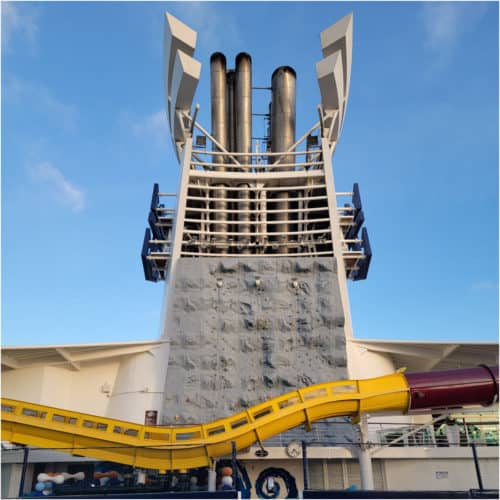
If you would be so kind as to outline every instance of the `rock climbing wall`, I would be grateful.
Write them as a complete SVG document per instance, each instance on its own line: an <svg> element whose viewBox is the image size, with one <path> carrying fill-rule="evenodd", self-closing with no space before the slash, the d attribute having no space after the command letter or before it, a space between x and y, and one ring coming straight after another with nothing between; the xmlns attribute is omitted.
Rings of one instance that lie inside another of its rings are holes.
<svg viewBox="0 0 500 500"><path fill-rule="evenodd" d="M331 257L317 258L280 258L271 256L264 258L183 258L179 260L176 283L170 289L173 307L168 326L171 345L165 392L163 423L189 423L204 422L229 415L272 397L297 388L325 381L347 377L344 320L340 298L335 259Z"/></svg>

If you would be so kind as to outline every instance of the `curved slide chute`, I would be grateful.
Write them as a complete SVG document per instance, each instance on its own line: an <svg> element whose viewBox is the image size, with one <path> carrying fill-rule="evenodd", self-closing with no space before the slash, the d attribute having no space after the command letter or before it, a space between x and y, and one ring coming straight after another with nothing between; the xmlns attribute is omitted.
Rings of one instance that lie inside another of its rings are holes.
<svg viewBox="0 0 500 500"><path fill-rule="evenodd" d="M335 381L314 385L273 398L234 415L204 424L184 426L148 426L9 399L2 398L2 441L53 449L79 455L161 471L210 466L215 458L230 455L233 441L239 451L297 426L305 425L308 430L314 422L330 417L347 416L356 421L361 414L382 412L396 414L473 404L489 405L498 400L498 367L482 367L412 374L397 373L372 379Z"/></svg>

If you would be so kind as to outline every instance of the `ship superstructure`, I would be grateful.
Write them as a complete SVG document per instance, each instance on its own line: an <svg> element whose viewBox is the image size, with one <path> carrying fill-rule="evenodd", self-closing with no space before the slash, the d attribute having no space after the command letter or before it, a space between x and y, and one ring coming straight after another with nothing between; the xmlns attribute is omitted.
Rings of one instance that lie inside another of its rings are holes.
<svg viewBox="0 0 500 500"><path fill-rule="evenodd" d="M271 79L272 98L269 107L269 134L261 152L252 137L252 62L249 54L241 53L236 57L235 69L227 69L226 56L215 52L211 58L211 133L196 121L198 106L193 111L193 100L202 66L193 56L197 34L167 13L165 32L165 80L169 123L175 150L181 166L181 179L175 218L162 204L158 184L154 188L143 254L146 279L156 281L174 274L176 260L182 257L227 256L342 256L338 263L346 277L355 280L366 278L371 254L366 228L359 233L364 220L358 184L348 193L335 193L331 160L344 122L349 90L352 42L352 15L347 16L320 34L323 57L316 66L321 102L318 108L319 120L297 140L295 128L296 74L289 66L276 68ZM351 202L337 207L337 196L351 196Z"/></svg>
<svg viewBox="0 0 500 500"><path fill-rule="evenodd" d="M271 75L268 136L260 143L252 138L252 58L246 53L237 54L233 70L222 53L214 53L210 60L211 88L211 132L197 121L199 105L193 105L202 64L194 58L196 33L168 13L165 22L165 83L170 133L181 168L176 208L167 208L157 183L154 188L142 255L145 277L150 281L167 280L167 289L162 322L162 336L170 341L163 416L165 423L202 421L207 415L216 418L256 403L263 394L276 395L289 388L319 383L326 378L347 377L345 337L352 335L346 279L361 280L367 276L371 253L358 184L349 192L336 192L331 161L344 123L349 90L352 43L352 14L345 17L321 33L322 58L316 65L320 97L317 122L296 138L296 72L289 66L278 67Z"/></svg>

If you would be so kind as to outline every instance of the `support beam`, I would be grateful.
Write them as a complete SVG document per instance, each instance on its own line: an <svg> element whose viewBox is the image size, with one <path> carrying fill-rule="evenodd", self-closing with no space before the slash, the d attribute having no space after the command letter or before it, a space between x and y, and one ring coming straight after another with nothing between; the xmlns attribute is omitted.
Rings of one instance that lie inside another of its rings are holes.
<svg viewBox="0 0 500 500"><path fill-rule="evenodd" d="M21 478L19 486L19 498L22 498L24 495L25 482L28 465L29 448L28 446L24 446L23 453L23 462L22 467Z"/></svg>
<svg viewBox="0 0 500 500"><path fill-rule="evenodd" d="M436 351L442 346L430 346L426 348L418 346L395 344L377 344L358 342L354 342L358 345L365 348L369 351L403 355L404 356L409 356L427 358L425 359L439 357L441 351Z"/></svg>
<svg viewBox="0 0 500 500"><path fill-rule="evenodd" d="M216 478L217 476L215 468L215 461L214 463L214 468L209 469L208 472L208 491L211 492L215 492L216 490Z"/></svg>
<svg viewBox="0 0 500 500"><path fill-rule="evenodd" d="M452 345L445 346L442 350L439 357L431 358L424 366L422 371L429 371L436 367L437 365L456 350L459 346L459 344L450 344Z"/></svg>
<svg viewBox="0 0 500 500"><path fill-rule="evenodd" d="M219 149L218 153L225 155L232 160L235 165L239 165L242 163L231 154L206 130L187 113L184 115L189 119L190 119L195 128L196 128L202 133Z"/></svg>
<svg viewBox="0 0 500 500"><path fill-rule="evenodd" d="M318 128L320 127L320 121L318 121L304 134L292 145L288 148L286 152L282 153L278 158L273 164L273 167L281 162L282 158L283 158L289 153L295 150L302 142L306 140L308 136ZM286 166L282 164L281 166Z"/></svg>
<svg viewBox="0 0 500 500"><path fill-rule="evenodd" d="M147 352L151 350L157 346L145 345L140 345L132 347L116 348L112 348L108 350L100 350L99 352L95 352L80 354L76 354L71 357L74 362L79 362L95 360L121 356L132 354L138 354L143 352Z"/></svg>
<svg viewBox="0 0 500 500"><path fill-rule="evenodd" d="M307 449L307 445L306 441L303 440L301 443L302 447L302 457L303 479L303 487L304 491L309 489L308 473L308 466Z"/></svg>
<svg viewBox="0 0 500 500"><path fill-rule="evenodd" d="M358 451L358 458L360 469L361 482L361 486L362 490L374 490L374 484L372 464L371 456L368 449L365 448L363 443Z"/></svg>
<svg viewBox="0 0 500 500"><path fill-rule="evenodd" d="M20 368L19 362L18 361L3 353L2 352L1 359L1 364L6 367L12 369L16 369Z"/></svg>
<svg viewBox="0 0 500 500"><path fill-rule="evenodd" d="M74 361L74 360L68 352L64 349L60 348L55 348L56 352L70 365L72 370L75 371L79 371L80 369L80 365Z"/></svg>
<svg viewBox="0 0 500 500"><path fill-rule="evenodd" d="M368 441L368 424L366 415L361 415L359 427L360 428L361 440L360 447L358 451L358 458L360 470L361 482L362 490L374 490L374 484L372 462L372 455L369 448Z"/></svg>

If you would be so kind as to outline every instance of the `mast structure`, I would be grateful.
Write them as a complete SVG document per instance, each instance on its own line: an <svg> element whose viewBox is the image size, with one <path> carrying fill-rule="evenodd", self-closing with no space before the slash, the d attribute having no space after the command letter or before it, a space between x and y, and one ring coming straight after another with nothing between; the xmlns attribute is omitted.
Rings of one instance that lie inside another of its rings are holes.
<svg viewBox="0 0 500 500"><path fill-rule="evenodd" d="M160 192L158 184L154 184L147 229L143 240L142 259L146 280L167 281L160 334L167 339L184 338L183 327L173 328L174 322L179 322L176 305L180 263L186 259L224 262L233 259L255 263L256 259L273 260L307 259L311 262L332 262L336 289L339 293L343 333L346 338L353 337L346 280L366 279L372 254L366 228L362 228L364 217L358 184L350 192L336 192L331 161L344 123L349 90L352 44L352 13L322 32L320 36L323 58L315 65L321 98L318 108L318 121L297 139L295 127L296 72L288 66L278 67L272 75L269 129L265 151L259 151L259 145L252 140L252 59L246 52L237 55L234 69L227 69L227 61L222 53L214 53L210 60L211 84L211 132L197 120L199 105L192 106L201 71L201 63L194 58L197 33L167 12L165 20L165 90L170 134L181 169L175 209L165 207L164 197L171 194ZM339 206L342 197L347 202Z"/></svg>

